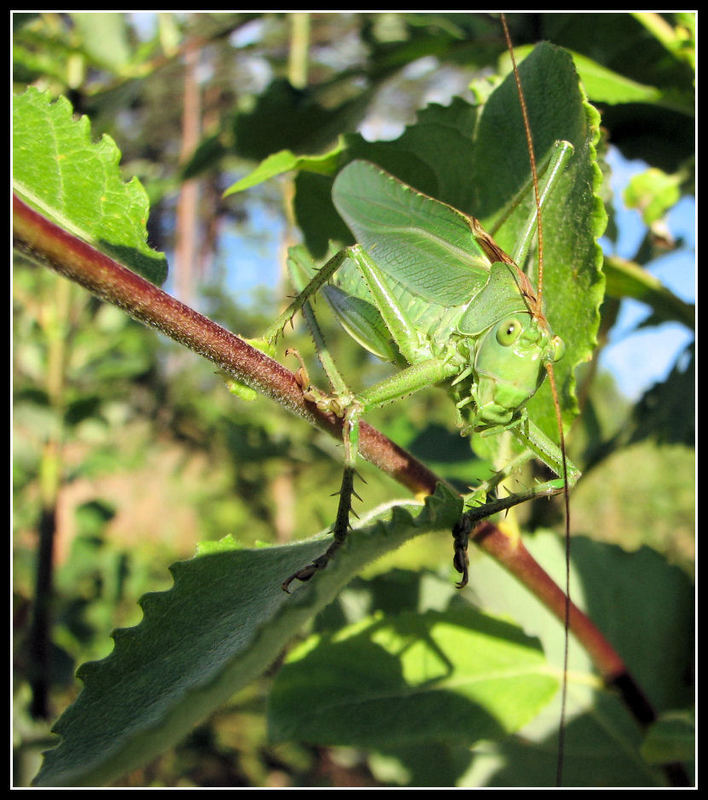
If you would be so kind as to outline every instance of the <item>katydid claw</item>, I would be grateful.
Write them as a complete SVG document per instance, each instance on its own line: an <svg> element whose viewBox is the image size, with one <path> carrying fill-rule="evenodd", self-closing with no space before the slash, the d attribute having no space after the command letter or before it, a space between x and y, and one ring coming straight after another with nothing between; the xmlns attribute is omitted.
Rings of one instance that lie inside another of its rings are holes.
<svg viewBox="0 0 708 800"><path fill-rule="evenodd" d="M325 568L330 560L329 553L326 553L316 559L310 564L294 573L281 584L281 588L287 593L290 593L289 586L296 579L302 582L306 582L310 580L315 573Z"/></svg>
<svg viewBox="0 0 708 800"><path fill-rule="evenodd" d="M289 586L295 579L306 582L320 569L325 565L319 566L313 563L289 576L281 585L281 587L288 595L290 592Z"/></svg>
<svg viewBox="0 0 708 800"><path fill-rule="evenodd" d="M454 547L453 564L456 570L462 576L459 582L456 583L456 587L460 589L464 588L468 582L468 570L469 560L467 552L468 544L468 539L471 527L471 521L465 513L458 521L452 529L452 534L454 541Z"/></svg>
<svg viewBox="0 0 708 800"><path fill-rule="evenodd" d="M313 560L311 564L298 571L285 580L280 587L289 594L289 587L293 580L297 579L303 582L310 580L315 573L325 568L344 542L348 532L351 528L348 517L352 513L357 516L351 507L351 500L352 494L357 496L353 489L353 478L356 471L350 466L345 466L341 487L338 493L340 497L336 520L333 528L334 538L332 542L324 553Z"/></svg>
<svg viewBox="0 0 708 800"><path fill-rule="evenodd" d="M469 561L466 549L456 549L453 558L453 564L455 568L462 576L460 580L456 584L456 588L461 589L467 585L468 581L468 567Z"/></svg>

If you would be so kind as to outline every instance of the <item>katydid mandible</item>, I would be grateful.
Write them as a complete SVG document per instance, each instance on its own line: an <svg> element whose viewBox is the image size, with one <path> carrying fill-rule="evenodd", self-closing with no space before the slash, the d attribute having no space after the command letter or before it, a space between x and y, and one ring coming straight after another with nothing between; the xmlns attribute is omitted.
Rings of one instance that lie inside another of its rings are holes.
<svg viewBox="0 0 708 800"><path fill-rule="evenodd" d="M446 388L453 401L462 433L487 436L510 430L558 475L562 475L562 452L528 418L524 406L543 381L547 366L562 357L564 343L550 331L541 300L527 276L517 266L528 249L534 229L535 208L525 236L511 256L502 251L477 220L415 190L369 162L353 161L339 172L333 186L333 203L359 243L336 254L314 275L302 251L291 255L289 266L299 295L269 330L273 339L296 311L303 309L334 393L333 397L306 386L312 400L340 415L344 421L345 465L333 541L326 552L283 582L286 591L294 579L306 581L331 560L348 533L360 417L369 410L434 384ZM401 371L358 394L351 392L331 361L308 300L321 289L346 331L370 352L401 367ZM541 208L572 151L571 144L560 142L545 166L539 198ZM465 585L467 579L466 542L457 541L454 562ZM561 488L556 480L536 489L536 493Z"/></svg>

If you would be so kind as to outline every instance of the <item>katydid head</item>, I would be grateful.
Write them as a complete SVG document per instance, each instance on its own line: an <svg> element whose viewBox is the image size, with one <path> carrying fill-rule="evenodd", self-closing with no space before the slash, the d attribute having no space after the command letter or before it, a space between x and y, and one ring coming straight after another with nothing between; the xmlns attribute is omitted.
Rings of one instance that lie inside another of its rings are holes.
<svg viewBox="0 0 708 800"><path fill-rule="evenodd" d="M469 344L469 373L472 377L469 392L472 413L468 422L469 430L486 431L508 427L521 418L524 404L532 397L543 381L546 373L546 364L556 362L563 356L564 346L559 336L553 336L530 282L514 263L509 260L492 263L487 284L468 306L458 322L457 331Z"/></svg>
<svg viewBox="0 0 708 800"><path fill-rule="evenodd" d="M474 372L476 379L472 387L472 395L476 408L474 427L478 430L509 426L519 419L524 405L534 394L545 378L547 363L557 361L562 357L564 346L559 336L552 336L546 325L527 312L517 312L502 319L489 327L478 342L474 355Z"/></svg>

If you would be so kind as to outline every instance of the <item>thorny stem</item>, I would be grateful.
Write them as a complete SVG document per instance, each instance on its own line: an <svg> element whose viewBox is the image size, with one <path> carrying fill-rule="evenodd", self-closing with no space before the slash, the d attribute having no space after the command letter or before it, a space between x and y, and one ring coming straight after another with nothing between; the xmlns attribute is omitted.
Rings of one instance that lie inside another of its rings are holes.
<svg viewBox="0 0 708 800"><path fill-rule="evenodd" d="M164 292L157 287L43 217L13 195L13 224L16 249L34 262L50 268L78 283L100 298L119 307L131 315L213 362L221 370L269 397L336 438L342 441L342 419L305 399L301 386L294 374L241 339ZM563 620L566 599L564 594L527 551L520 539L512 539L492 522L484 521L476 526L471 534L473 541L498 561ZM570 630L589 654L608 686L617 688L634 716L643 726L655 718L654 712L617 653L592 622L578 609L570 603ZM362 420L360 424L360 452L363 457L417 494L432 494L441 478Z"/></svg>

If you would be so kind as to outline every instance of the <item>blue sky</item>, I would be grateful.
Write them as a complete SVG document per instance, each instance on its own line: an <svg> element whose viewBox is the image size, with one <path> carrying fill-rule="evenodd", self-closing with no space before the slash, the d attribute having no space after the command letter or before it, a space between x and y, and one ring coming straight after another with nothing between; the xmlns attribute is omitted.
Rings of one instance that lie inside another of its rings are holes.
<svg viewBox="0 0 708 800"><path fill-rule="evenodd" d="M653 383L663 380L670 371L679 355L694 337L679 323L669 323L645 329L637 329L638 324L650 314L650 307L632 300L625 300L608 344L601 354L600 365L612 373L622 393L634 401ZM689 302L695 302L696 273L695 268L695 200L685 197L669 214L667 222L670 231L675 238L685 240L682 248L652 262L649 271L680 298ZM632 258L647 231L639 212L624 208L620 201L616 208L619 237L615 248L611 248L606 241L601 242L606 251L624 258ZM612 185L615 197L618 201L631 176L646 169L646 163L639 161L626 161L613 149L608 157L612 172Z"/></svg>

